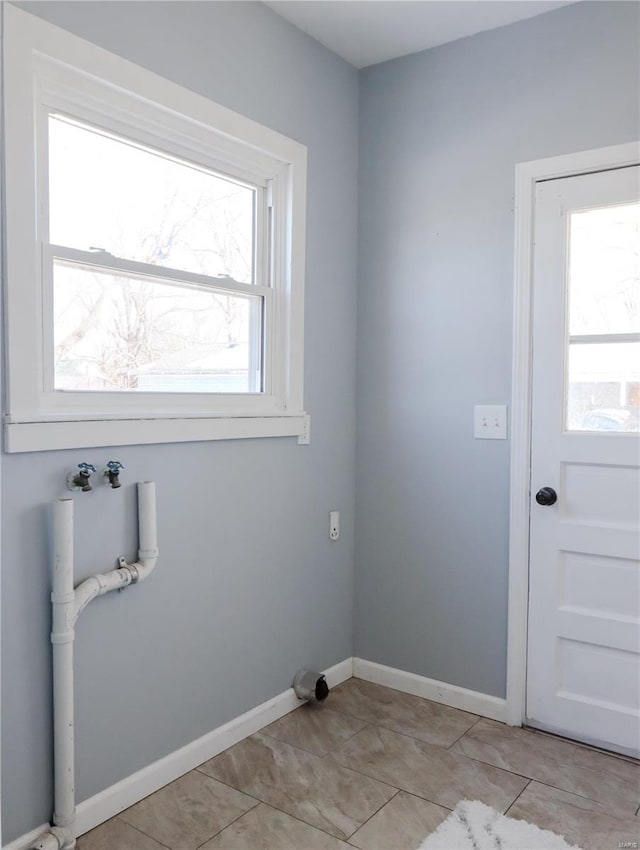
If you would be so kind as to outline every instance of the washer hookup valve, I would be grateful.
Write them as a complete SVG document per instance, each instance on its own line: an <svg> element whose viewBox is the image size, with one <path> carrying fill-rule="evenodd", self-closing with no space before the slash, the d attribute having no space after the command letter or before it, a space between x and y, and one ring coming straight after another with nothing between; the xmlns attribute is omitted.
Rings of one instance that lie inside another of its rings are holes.
<svg viewBox="0 0 640 850"><path fill-rule="evenodd" d="M118 461L109 461L104 469L103 474L106 482L112 489L116 489L122 487L119 477L121 471L125 467Z"/></svg>
<svg viewBox="0 0 640 850"><path fill-rule="evenodd" d="M83 462L78 464L77 471L71 471L67 477L67 488L72 491L88 492L92 490L90 478L91 474L96 471L95 467L91 464Z"/></svg>

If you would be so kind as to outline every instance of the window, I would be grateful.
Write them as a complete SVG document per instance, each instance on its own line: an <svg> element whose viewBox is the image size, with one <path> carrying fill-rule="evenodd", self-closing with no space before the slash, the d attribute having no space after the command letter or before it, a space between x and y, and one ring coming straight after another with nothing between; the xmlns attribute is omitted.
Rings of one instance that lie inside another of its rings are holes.
<svg viewBox="0 0 640 850"><path fill-rule="evenodd" d="M21 11L8 6L5 56L7 89L5 97L9 402L6 420L6 444L8 451L236 437L294 435L307 442L309 421L302 406L302 330L306 149L301 145Z"/></svg>
<svg viewBox="0 0 640 850"><path fill-rule="evenodd" d="M640 384L640 262L638 252L640 232L640 202L574 211L569 216L568 293L568 334L566 426L569 431L640 431L640 409L638 405L638 388Z"/></svg>

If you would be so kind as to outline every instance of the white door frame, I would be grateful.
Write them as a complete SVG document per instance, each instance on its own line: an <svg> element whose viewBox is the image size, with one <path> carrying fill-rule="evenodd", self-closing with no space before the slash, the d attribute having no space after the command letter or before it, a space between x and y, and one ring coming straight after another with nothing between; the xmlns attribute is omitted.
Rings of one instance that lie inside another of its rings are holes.
<svg viewBox="0 0 640 850"><path fill-rule="evenodd" d="M511 415L510 526L506 719L509 725L521 726L525 719L528 599L531 427L532 341L532 293L534 204L536 182L640 164L640 141L516 164L515 199L515 231L513 341Z"/></svg>

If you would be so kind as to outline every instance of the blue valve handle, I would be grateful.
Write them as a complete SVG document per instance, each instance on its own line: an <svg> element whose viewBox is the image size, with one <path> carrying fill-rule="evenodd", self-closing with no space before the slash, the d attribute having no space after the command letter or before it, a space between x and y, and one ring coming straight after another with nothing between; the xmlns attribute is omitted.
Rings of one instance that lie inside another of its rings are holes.
<svg viewBox="0 0 640 850"><path fill-rule="evenodd" d="M118 461L107 461L106 468L112 472L117 473L124 468L123 464Z"/></svg>
<svg viewBox="0 0 640 850"><path fill-rule="evenodd" d="M80 469L82 473L88 474L92 473L96 471L96 469L93 465L88 463L83 462L78 464L78 469Z"/></svg>

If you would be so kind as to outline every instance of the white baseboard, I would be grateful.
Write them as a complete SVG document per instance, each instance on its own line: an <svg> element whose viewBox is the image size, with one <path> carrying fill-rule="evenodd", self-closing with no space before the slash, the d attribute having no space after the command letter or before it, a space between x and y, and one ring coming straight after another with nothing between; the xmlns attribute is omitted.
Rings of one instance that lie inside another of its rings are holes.
<svg viewBox="0 0 640 850"><path fill-rule="evenodd" d="M475 714L502 722L506 722L506 700L501 698L449 684L419 675L358 658L353 658L353 676L368 681L437 702Z"/></svg>
<svg viewBox="0 0 640 850"><path fill-rule="evenodd" d="M76 834L81 835L109 819L233 745L297 708L303 703L295 697L293 689L289 689L245 713L198 739L148 766L81 803L77 807ZM325 671L329 688L334 687L350 678L353 673L353 658L348 658ZM33 841L49 827L47 823L4 846L4 850L26 850Z"/></svg>

